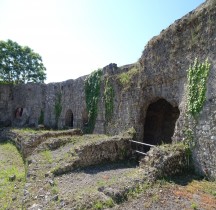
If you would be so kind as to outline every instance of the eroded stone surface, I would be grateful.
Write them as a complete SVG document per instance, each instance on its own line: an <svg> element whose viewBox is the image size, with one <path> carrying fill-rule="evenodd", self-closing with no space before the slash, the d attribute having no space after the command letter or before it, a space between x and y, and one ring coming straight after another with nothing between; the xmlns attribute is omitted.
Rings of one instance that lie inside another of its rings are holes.
<svg viewBox="0 0 216 210"><path fill-rule="evenodd" d="M216 177L216 156L214 155L216 150L215 142L216 130L215 111L216 113L216 53L216 7L215 0L208 0L199 7L175 22L157 36L152 38L146 46L139 61L136 63L119 67L115 64L111 64L103 68L103 72L101 88L101 93L98 106L98 114L94 132L99 133L116 134L133 126L137 133L136 139L143 142L144 134L144 129L147 110L150 104L160 99L164 99L174 107L178 107L180 114L176 122L173 137L173 141L180 141L185 138L184 131L186 126L193 124L193 120L187 119L186 114L186 108L187 70L196 57L202 62L207 58L211 65L209 78L207 84L207 99L204 105L203 110L198 119L198 124L193 127L193 132L196 143L194 149L194 157L197 170L201 173L212 177ZM85 101L84 86L85 76L80 78L59 83L43 84L31 84L11 86L5 85L0 85L0 126L34 126L38 126L40 117L43 112L44 118L43 123L46 127L55 128L63 128L67 125L66 118L66 114L70 109L73 114L73 127L83 129L88 120L86 119L87 111ZM107 121L105 117L105 107L104 94L106 81L109 80L114 90L114 108L111 120ZM129 83L122 84L121 77L123 73L127 74ZM59 102L61 106L61 111L60 116L57 116L55 109ZM16 117L16 111L18 107L24 110L22 116Z"/></svg>

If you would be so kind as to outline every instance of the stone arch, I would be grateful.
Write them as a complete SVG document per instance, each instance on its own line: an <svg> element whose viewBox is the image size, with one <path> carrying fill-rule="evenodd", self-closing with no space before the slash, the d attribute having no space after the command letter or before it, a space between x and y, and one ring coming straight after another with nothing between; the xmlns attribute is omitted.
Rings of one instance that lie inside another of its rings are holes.
<svg viewBox="0 0 216 210"><path fill-rule="evenodd" d="M73 113L71 109L68 109L65 116L65 126L68 127L73 127Z"/></svg>
<svg viewBox="0 0 216 210"><path fill-rule="evenodd" d="M144 135L143 142L155 145L159 145L163 143L171 143L172 141L172 137L174 133L175 128L175 124L180 114L178 107L173 107L169 102L164 99L160 99L150 104L147 109L144 126Z"/></svg>

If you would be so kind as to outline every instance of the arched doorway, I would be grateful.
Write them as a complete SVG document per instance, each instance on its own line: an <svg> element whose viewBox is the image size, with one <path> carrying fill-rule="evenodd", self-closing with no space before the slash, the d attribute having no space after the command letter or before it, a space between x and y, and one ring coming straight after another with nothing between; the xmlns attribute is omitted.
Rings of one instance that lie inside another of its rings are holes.
<svg viewBox="0 0 216 210"><path fill-rule="evenodd" d="M179 107L173 107L170 103L163 99L159 99L159 100L149 105L146 115L144 129L144 137L143 142L155 145L159 145L163 143L171 143L172 141L171 137L173 136L175 127L175 124L179 116L180 112L178 108Z"/></svg>
<svg viewBox="0 0 216 210"><path fill-rule="evenodd" d="M73 114L70 108L69 110L67 110L65 117L65 126L68 127L73 127Z"/></svg>

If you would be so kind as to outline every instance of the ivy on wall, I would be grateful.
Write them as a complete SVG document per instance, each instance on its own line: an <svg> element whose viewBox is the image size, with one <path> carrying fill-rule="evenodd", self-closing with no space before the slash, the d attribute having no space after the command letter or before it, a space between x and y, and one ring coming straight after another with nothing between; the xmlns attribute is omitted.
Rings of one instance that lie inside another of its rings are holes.
<svg viewBox="0 0 216 210"><path fill-rule="evenodd" d="M109 122L111 119L113 114L114 106L114 90L109 81L109 78L107 78L105 82L104 94L105 106L105 116L106 122Z"/></svg>
<svg viewBox="0 0 216 210"><path fill-rule="evenodd" d="M196 57L193 66L190 66L188 70L187 76L188 86L188 96L187 100L188 112L194 117L195 117L199 114L203 107L204 103L206 99L206 85L209 73L210 67L210 65L207 58L204 63L199 63L197 58Z"/></svg>
<svg viewBox="0 0 216 210"><path fill-rule="evenodd" d="M60 93L59 93L56 98L55 105L54 109L55 107L55 112L56 126L58 125L58 121L62 110L61 99L62 97Z"/></svg>
<svg viewBox="0 0 216 210"><path fill-rule="evenodd" d="M187 153L188 159L188 161L191 161L191 152L195 146L196 142L195 140L196 132L197 118L199 114L203 107L204 103L206 99L206 85L209 74L210 66L210 65L207 58L204 63L200 63L196 57L193 64L193 65L190 66L187 72L187 111L194 119L193 123L189 125L189 115L186 115L186 122L184 130L183 128L183 133L185 137L184 141L183 142L186 146L188 149Z"/></svg>
<svg viewBox="0 0 216 210"><path fill-rule="evenodd" d="M85 82L85 97L88 114L88 123L84 130L85 133L92 133L94 129L97 116L98 108L98 104L100 93L101 78L102 74L102 70L100 69L98 69L90 74L86 79Z"/></svg>

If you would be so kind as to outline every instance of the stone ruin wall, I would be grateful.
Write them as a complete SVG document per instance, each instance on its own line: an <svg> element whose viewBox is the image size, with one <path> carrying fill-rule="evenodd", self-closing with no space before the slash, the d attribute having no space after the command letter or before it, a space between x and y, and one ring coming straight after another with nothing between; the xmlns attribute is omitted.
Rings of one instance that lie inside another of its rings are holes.
<svg viewBox="0 0 216 210"><path fill-rule="evenodd" d="M143 82L143 101L146 100L150 102L156 97L163 97L173 105L178 107L180 111L180 115L177 121L173 140L179 141L185 137L183 131L188 125L193 128L194 126L193 132L195 141L194 156L196 167L202 173L211 176L216 176L216 150L215 123L216 117L215 113L216 109L215 99L216 93L216 27L216 1L207 1L206 3L176 22L158 36L150 41L144 51L140 61L144 69L143 70L140 77L147 81L145 85ZM186 89L187 81L186 76L189 65L193 63L196 56L201 62L208 58L211 65L210 73L207 85L207 99L204 105L203 110L199 116L197 125L193 125L195 120L191 119L187 123L186 110Z"/></svg>
<svg viewBox="0 0 216 210"><path fill-rule="evenodd" d="M116 89L120 90L116 97L115 112L113 122L109 125L107 130L118 132L119 128L134 126L137 132L137 139L143 141L145 119L147 109L151 103L161 98L165 99L174 107L178 107L180 114L175 126L175 131L173 137L173 141L180 141L185 138L184 130L189 126L193 129L194 138L196 143L193 154L197 169L203 174L210 176L216 176L216 121L216 29L216 1L207 1L207 2L185 16L171 25L158 36L149 41L143 52L142 56L139 60L140 66L140 71L133 79L133 83L127 91L121 91L117 82L113 83ZM187 74L187 70L196 57L203 62L207 57L211 65L210 73L207 85L206 101L198 120L198 124L194 126L194 119L187 120L186 113L186 104Z"/></svg>
<svg viewBox="0 0 216 210"><path fill-rule="evenodd" d="M207 57L211 65L210 75L207 86L207 98L202 111L198 120L198 124L194 126L193 132L196 143L193 154L197 168L201 173L216 177L216 102L216 24L216 4L215 0L209 0L199 7L171 25L157 36L150 40L144 50L141 57L137 63L118 68L115 64L111 64L103 68L103 72L101 90L101 95L98 106L98 115L94 132L101 133L116 134L133 126L137 132L136 139L143 142L146 113L150 104L160 99L164 99L170 103L173 107L178 107L180 115L175 124L175 131L173 137L173 141L180 141L185 138L183 131L186 126L195 124L193 119L186 120L186 100L187 70L197 56L200 61L204 61ZM1 85L0 92L0 123L7 125L18 126L28 125L29 126L37 126L41 113L41 109L44 113L44 125L51 128L56 127L61 128L65 128L65 118L67 110L71 109L73 113L73 127L82 128L86 122L87 113L86 109L84 89L84 84L85 76L74 80L70 80L59 83L52 83L47 85L35 84L31 84L14 86ZM105 105L103 93L105 86L105 82L108 77L114 91L114 108L112 119L106 123L105 114ZM123 72L130 72L133 67L137 69L136 73L131 76L130 84L125 86L121 84L119 77ZM61 96L61 105L62 109L57 124L56 119L55 106L59 93ZM16 120L15 113L17 108L23 107L23 116Z"/></svg>
<svg viewBox="0 0 216 210"><path fill-rule="evenodd" d="M76 80L69 80L61 83L39 84L30 83L23 85L10 86L6 85L1 85L0 91L0 97L1 101L0 106L0 126L7 126L9 125L17 127L38 127L39 122L42 111L44 115L44 120L43 124L49 128L63 128L65 125L65 116L67 111L71 109L73 113L73 127L81 127L82 121L82 115L85 108L84 83L84 76ZM59 99L58 98L60 95L60 105L61 113L57 121L56 116L56 105ZM21 116L16 116L16 110L19 108L23 108Z"/></svg>

